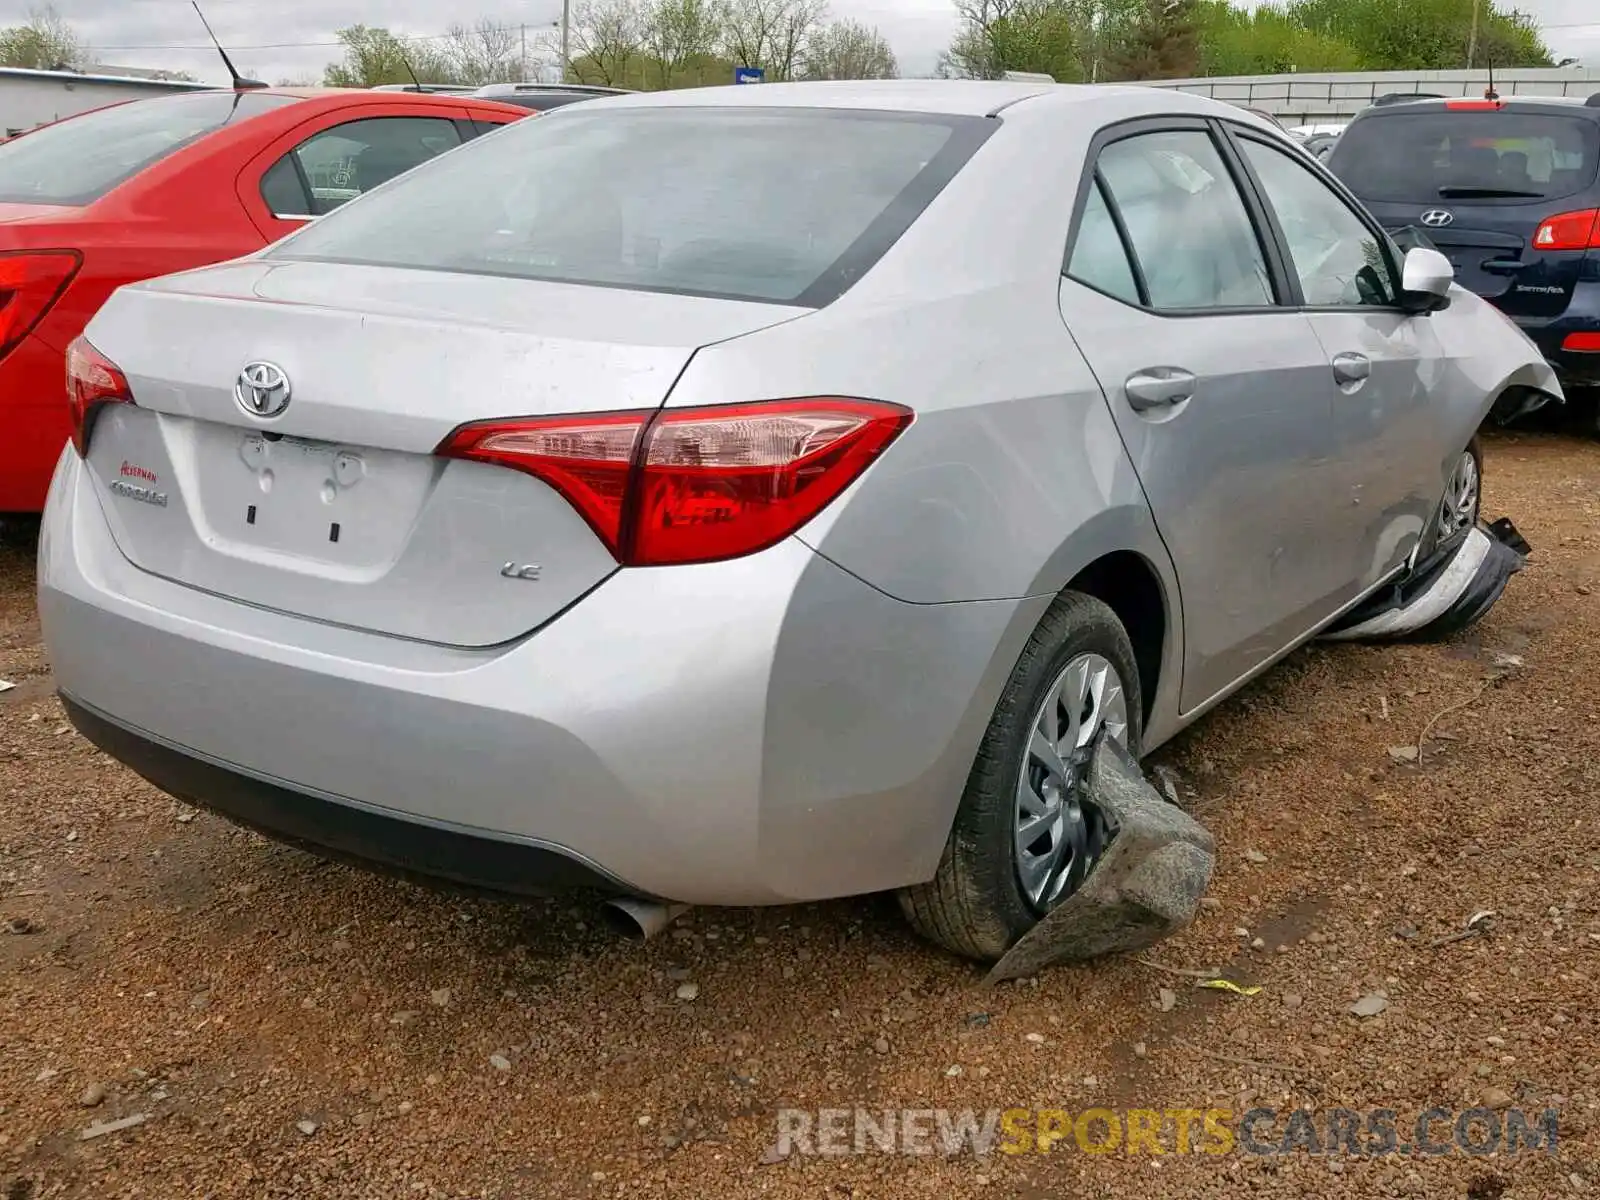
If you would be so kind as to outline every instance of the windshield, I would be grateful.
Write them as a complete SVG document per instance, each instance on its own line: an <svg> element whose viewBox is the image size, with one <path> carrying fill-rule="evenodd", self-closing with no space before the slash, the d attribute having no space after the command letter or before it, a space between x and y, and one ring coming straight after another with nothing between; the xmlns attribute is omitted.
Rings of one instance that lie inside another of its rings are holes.
<svg viewBox="0 0 1600 1200"><path fill-rule="evenodd" d="M411 172L287 239L270 256L497 275L569 283L818 306L840 295L903 233L997 124L983 119L842 110L714 107L620 108L571 105L553 114L515 125Z"/></svg>
<svg viewBox="0 0 1600 1200"><path fill-rule="evenodd" d="M119 184L205 134L297 100L290 96L254 92L206 91L133 101L81 114L32 131L0 145L0 202L71 206L89 205Z"/></svg>
<svg viewBox="0 0 1600 1200"><path fill-rule="evenodd" d="M1426 111L1378 116L1355 122L1345 131L1326 162L1363 201L1425 204L1440 199L1553 200L1579 192L1594 182L1600 162L1600 124L1586 118L1507 109L1454 111L1432 108Z"/></svg>

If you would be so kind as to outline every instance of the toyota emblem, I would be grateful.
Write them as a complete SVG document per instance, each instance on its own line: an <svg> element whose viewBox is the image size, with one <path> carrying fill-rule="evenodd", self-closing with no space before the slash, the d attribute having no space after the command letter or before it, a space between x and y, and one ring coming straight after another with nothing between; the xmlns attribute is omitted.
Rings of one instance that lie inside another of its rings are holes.
<svg viewBox="0 0 1600 1200"><path fill-rule="evenodd" d="M1446 226L1452 223L1454 219L1452 212L1441 209L1435 209L1424 212L1420 218L1423 225L1436 228Z"/></svg>
<svg viewBox="0 0 1600 1200"><path fill-rule="evenodd" d="M234 391L236 402L245 413L258 418L272 418L281 414L288 406L291 398L291 386L285 371L274 363L256 360L246 365L240 373Z"/></svg>

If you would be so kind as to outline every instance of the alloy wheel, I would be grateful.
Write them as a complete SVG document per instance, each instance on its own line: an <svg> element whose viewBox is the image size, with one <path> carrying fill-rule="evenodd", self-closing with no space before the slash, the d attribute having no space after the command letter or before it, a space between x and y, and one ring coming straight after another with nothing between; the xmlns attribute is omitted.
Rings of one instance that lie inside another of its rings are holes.
<svg viewBox="0 0 1600 1200"><path fill-rule="evenodd" d="M1477 461L1470 450L1465 450L1461 454L1446 486L1437 517L1437 542L1442 542L1462 529L1475 524L1478 518L1481 498L1481 477Z"/></svg>
<svg viewBox="0 0 1600 1200"><path fill-rule="evenodd" d="M1014 818L1014 852L1017 875L1024 897L1037 912L1047 911L1078 889L1105 847L1108 832L1105 817L1087 797L1088 765L1102 736L1126 746L1129 726L1125 686L1115 666L1100 654L1086 653L1073 657L1048 690L1033 723L1019 778Z"/></svg>

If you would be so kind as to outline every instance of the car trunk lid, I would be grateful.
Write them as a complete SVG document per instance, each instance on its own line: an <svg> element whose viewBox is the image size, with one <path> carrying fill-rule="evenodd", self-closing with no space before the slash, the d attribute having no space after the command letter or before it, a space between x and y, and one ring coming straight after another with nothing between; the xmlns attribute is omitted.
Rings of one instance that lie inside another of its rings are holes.
<svg viewBox="0 0 1600 1200"><path fill-rule="evenodd" d="M1545 251L1533 248L1533 239L1542 221L1553 214L1548 204L1532 206L1471 206L1452 200L1419 213L1414 206L1368 204L1374 214L1392 233L1408 226L1418 229L1452 262L1458 282L1513 316L1549 318L1565 312L1583 272L1586 250ZM1437 224L1442 214L1449 217L1449 223Z"/></svg>
<svg viewBox="0 0 1600 1200"><path fill-rule="evenodd" d="M93 426L88 458L115 540L132 562L155 574L251 604L384 634L461 646L495 645L524 635L578 600L617 566L579 513L548 485L521 472L434 456L433 450L461 423L495 417L657 408L696 348L790 318L797 311L779 306L428 272L319 263L249 260L120 291L89 327L88 340L125 373L136 405L108 405ZM243 368L266 363L261 382L287 378L288 402L275 416L249 413L235 393Z"/></svg>

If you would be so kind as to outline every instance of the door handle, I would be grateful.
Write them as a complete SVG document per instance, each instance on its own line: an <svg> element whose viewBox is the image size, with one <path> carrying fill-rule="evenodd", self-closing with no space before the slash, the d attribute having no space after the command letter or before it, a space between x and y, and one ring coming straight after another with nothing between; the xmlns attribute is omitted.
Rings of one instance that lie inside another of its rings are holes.
<svg viewBox="0 0 1600 1200"><path fill-rule="evenodd" d="M1518 273L1531 265L1527 260L1500 258L1484 260L1480 265L1481 269L1489 273L1507 275Z"/></svg>
<svg viewBox="0 0 1600 1200"><path fill-rule="evenodd" d="M1347 385L1360 383L1369 377L1371 370L1370 360L1363 354L1347 352L1333 356L1332 367L1335 378L1342 385Z"/></svg>
<svg viewBox="0 0 1600 1200"><path fill-rule="evenodd" d="M1178 405L1192 398L1197 386L1197 378L1192 372L1173 367L1151 367L1130 375L1124 385L1129 405L1137 412Z"/></svg>

